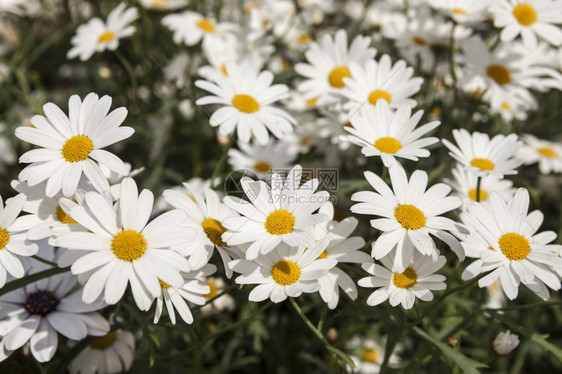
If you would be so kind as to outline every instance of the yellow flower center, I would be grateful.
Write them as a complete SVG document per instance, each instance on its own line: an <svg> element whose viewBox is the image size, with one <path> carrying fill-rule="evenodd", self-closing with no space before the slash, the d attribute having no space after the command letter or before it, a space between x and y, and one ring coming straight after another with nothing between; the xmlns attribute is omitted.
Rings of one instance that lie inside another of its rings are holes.
<svg viewBox="0 0 562 374"><path fill-rule="evenodd" d="M317 257L320 259L328 258L327 257L327 251L325 250Z"/></svg>
<svg viewBox="0 0 562 374"><path fill-rule="evenodd" d="M252 113L258 111L261 105L251 96L244 94L238 94L233 97L232 100L233 105L240 111L246 113Z"/></svg>
<svg viewBox="0 0 562 374"><path fill-rule="evenodd" d="M493 64L488 66L486 71L489 77L494 80L497 84L502 85L509 83L511 79L511 75L509 70L505 67L501 65L497 64Z"/></svg>
<svg viewBox="0 0 562 374"><path fill-rule="evenodd" d="M424 227L426 222L426 218L423 212L415 206L407 204L401 204L396 207L394 213L396 220L401 224L404 229L411 230L416 230Z"/></svg>
<svg viewBox="0 0 562 374"><path fill-rule="evenodd" d="M515 233L507 233L502 235L498 242L502 252L508 259L517 261L522 260L526 258L530 251L530 246L528 240L523 236L519 234Z"/></svg>
<svg viewBox="0 0 562 374"><path fill-rule="evenodd" d="M426 45L428 43L422 38L417 36L413 36L415 37L412 37L412 42L413 40L414 44L422 46Z"/></svg>
<svg viewBox="0 0 562 374"><path fill-rule="evenodd" d="M537 150L537 152L541 155L545 157L552 158L558 157L558 155L552 148L546 147L544 147Z"/></svg>
<svg viewBox="0 0 562 374"><path fill-rule="evenodd" d="M402 148L400 143L397 139L390 137L382 137L375 142L374 145L380 152L392 154L396 153L396 152Z"/></svg>
<svg viewBox="0 0 562 374"><path fill-rule="evenodd" d="M345 84L343 80L343 78L347 77L351 77L351 74L348 68L344 66L339 66L335 68L330 72L328 79L330 85L335 88L341 88L345 86Z"/></svg>
<svg viewBox="0 0 562 374"><path fill-rule="evenodd" d="M112 331L107 334L97 339L90 344L91 348L100 350L104 350L112 346L115 341L117 337L117 333L116 331Z"/></svg>
<svg viewBox="0 0 562 374"><path fill-rule="evenodd" d="M152 0L150 4L150 7L155 8L164 9L166 5L166 1L164 0Z"/></svg>
<svg viewBox="0 0 562 374"><path fill-rule="evenodd" d="M376 104L379 99L383 99L387 101L387 103L390 103L391 99L391 94L384 90L378 90L372 91L369 96L369 101L372 105L376 105Z"/></svg>
<svg viewBox="0 0 562 374"><path fill-rule="evenodd" d="M159 278L158 279L158 280L160 284L162 289L169 289L171 286L170 285Z"/></svg>
<svg viewBox="0 0 562 374"><path fill-rule="evenodd" d="M477 193L476 195L477 190L475 189L471 189L468 193L470 199L474 201L477 201ZM480 189L480 201L482 201L486 200L487 196L487 192L482 189Z"/></svg>
<svg viewBox="0 0 562 374"><path fill-rule="evenodd" d="M207 294L203 296L207 299L209 299L214 298L218 293L218 288L215 282L214 282L210 280L205 281L210 288L210 292Z"/></svg>
<svg viewBox="0 0 562 374"><path fill-rule="evenodd" d="M510 110L511 107L509 103L507 102L503 102L501 106L502 108L502 109L506 110Z"/></svg>
<svg viewBox="0 0 562 374"><path fill-rule="evenodd" d="M62 148L62 154L65 160L72 163L82 161L88 158L89 154L94 149L93 143L87 136L81 135L77 135L72 137L66 141Z"/></svg>
<svg viewBox="0 0 562 374"><path fill-rule="evenodd" d="M310 108L310 107L314 107L315 106L318 99L318 97L317 97L310 99L306 101L306 106Z"/></svg>
<svg viewBox="0 0 562 374"><path fill-rule="evenodd" d="M267 162L263 161L259 161L255 163L254 168L257 171L261 173L267 173L271 168L271 164L270 164Z"/></svg>
<svg viewBox="0 0 562 374"><path fill-rule="evenodd" d="M492 170L494 169L494 165L490 160L482 158L474 158L470 163L471 166L476 167L483 171L487 171Z"/></svg>
<svg viewBox="0 0 562 374"><path fill-rule="evenodd" d="M400 288L407 289L413 286L417 283L417 273L411 267L407 267L405 271L401 274L397 273L393 273L393 282L396 287Z"/></svg>
<svg viewBox="0 0 562 374"><path fill-rule="evenodd" d="M273 279L277 284L285 286L293 284L298 281L301 271L297 264L291 261L282 260L276 263L273 267L271 271L271 275Z"/></svg>
<svg viewBox="0 0 562 374"><path fill-rule="evenodd" d="M291 233L294 231L295 219L294 215L290 212L281 208L280 210L276 210L269 214L264 224L266 231L272 235L281 235Z"/></svg>
<svg viewBox="0 0 562 374"><path fill-rule="evenodd" d="M115 35L115 33L111 31L105 31L98 39L98 43L108 42L114 39Z"/></svg>
<svg viewBox="0 0 562 374"><path fill-rule="evenodd" d="M305 34L300 34L296 39L297 43L304 44L304 43L308 43L312 40L310 36L311 35Z"/></svg>
<svg viewBox="0 0 562 374"><path fill-rule="evenodd" d="M518 4L513 10L513 14L516 19L520 24L525 26L529 26L535 23L537 19L537 14L533 7L527 4Z"/></svg>
<svg viewBox="0 0 562 374"><path fill-rule="evenodd" d="M0 250L1 250L8 244L10 239L10 235L8 233L5 229L0 227Z"/></svg>
<svg viewBox="0 0 562 374"><path fill-rule="evenodd" d="M373 349L364 349L361 356L362 357L362 361L373 363L377 362L379 355L377 351Z"/></svg>
<svg viewBox="0 0 562 374"><path fill-rule="evenodd" d="M451 11L453 14L466 15L467 13L464 9L460 8L453 8Z"/></svg>
<svg viewBox="0 0 562 374"><path fill-rule="evenodd" d="M224 64L222 64L220 69L222 73L226 76L228 76L228 71L227 73L226 65Z"/></svg>
<svg viewBox="0 0 562 374"><path fill-rule="evenodd" d="M300 141L300 144L302 147L306 147L315 137L314 135L305 135L307 136L303 136Z"/></svg>
<svg viewBox="0 0 562 374"><path fill-rule="evenodd" d="M217 246L226 246L227 244L222 239L222 234L227 231L222 224L218 220L211 218L207 218L202 222L202 226L204 231L211 242Z"/></svg>
<svg viewBox="0 0 562 374"><path fill-rule="evenodd" d="M111 247L116 257L124 261L133 261L141 257L144 253L147 247L147 243L146 240L142 234L133 230L125 230L115 235L111 243Z"/></svg>
<svg viewBox="0 0 562 374"><path fill-rule="evenodd" d="M64 212L64 210L59 206L57 206L56 211L56 217L58 221L64 224L74 224L79 223L76 221Z"/></svg>
<svg viewBox="0 0 562 374"><path fill-rule="evenodd" d="M216 31L215 25L209 20L205 18L204 18L196 23L196 25L202 30L206 32L213 33Z"/></svg>

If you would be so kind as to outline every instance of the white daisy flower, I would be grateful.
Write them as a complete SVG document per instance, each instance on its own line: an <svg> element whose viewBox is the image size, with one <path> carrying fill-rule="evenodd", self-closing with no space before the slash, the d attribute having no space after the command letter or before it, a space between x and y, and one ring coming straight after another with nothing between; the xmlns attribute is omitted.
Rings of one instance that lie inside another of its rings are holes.
<svg viewBox="0 0 562 374"><path fill-rule="evenodd" d="M353 361L357 369L351 371L354 373L367 374L378 374L380 371L380 367L384 361L385 351L384 347L386 343L381 344L371 337L354 336L348 343L348 350L351 350L350 357ZM390 367L396 367L401 361L397 352L401 350L401 345L397 344L395 349L389 358L388 362Z"/></svg>
<svg viewBox="0 0 562 374"><path fill-rule="evenodd" d="M83 349L72 361L69 365L68 369L71 374L108 374L126 372L131 368L134 359L135 351L135 339L133 334L128 331L117 329L95 340L88 346Z"/></svg>
<svg viewBox="0 0 562 374"><path fill-rule="evenodd" d="M47 362L54 356L58 343L57 332L72 340L81 340L88 335L99 336L106 334L109 330L109 323L99 314L94 311L104 308L105 304L99 300L87 306L81 299L81 291L70 292L79 286L77 278L71 274L65 273L35 282L4 295L0 299L0 308L3 312L3 316L0 320L0 330L3 338L0 342L0 361L4 360L14 351L22 347L25 343L30 342L31 353L38 362Z"/></svg>
<svg viewBox="0 0 562 374"><path fill-rule="evenodd" d="M419 91L424 79L420 77L412 78L415 70L411 67L407 67L405 60L400 60L393 65L390 56L385 54L379 61L373 60L368 60L365 65L360 65L356 63L350 63L349 67L351 74L351 78L344 78L345 86L340 93L349 100L348 107L353 110L367 103L375 106L380 99L386 100L390 107L397 108L403 105L407 105L414 108L417 104L415 100L410 98Z"/></svg>
<svg viewBox="0 0 562 374"><path fill-rule="evenodd" d="M205 295L211 292L211 287L203 280L208 276L216 272L216 266L208 264L199 269L188 273L184 275L184 283L180 288L173 287L161 280L162 294L156 298L157 302L154 319L154 324L158 323L163 310L164 303L171 321L175 326L176 320L174 308L176 309L183 321L189 324L193 323L193 314L185 300L197 305L204 305L206 301Z"/></svg>
<svg viewBox="0 0 562 374"><path fill-rule="evenodd" d="M462 201L457 197L448 195L452 188L442 183L431 186L426 192L428 176L425 171L417 170L413 173L409 181L405 171L399 164L395 164L389 171L393 190L378 176L369 171L365 172L365 177L376 192L368 191L356 192L350 200L360 202L351 207L352 213L375 215L384 217L369 221L371 226L383 232L372 245L372 256L376 259L380 259L386 256L393 248L397 247L393 267L395 271L403 272L410 263L415 248L420 253L427 256L431 255L436 261L439 253L430 234L444 241L462 261L464 257L464 252L458 240L446 231L456 232L461 229L459 224L441 215L460 206Z"/></svg>
<svg viewBox="0 0 562 374"><path fill-rule="evenodd" d="M506 356L518 346L520 342L517 334L511 334L509 330L499 333L493 341L492 346L494 353L500 356Z"/></svg>
<svg viewBox="0 0 562 374"><path fill-rule="evenodd" d="M191 191L192 189L196 191L201 195L204 195L204 190L207 188L211 188L211 179L204 179L197 177L190 179L183 184L179 186L174 186L169 189L180 192L185 194L193 200L195 199ZM159 213L168 210L172 207L170 205L163 196L159 196L156 200L154 206L154 213ZM221 179L217 177L214 182L214 185L217 185L221 183ZM221 198L223 197L220 192L214 191L218 193ZM189 184L189 189L184 185Z"/></svg>
<svg viewBox="0 0 562 374"><path fill-rule="evenodd" d="M524 144L519 150L517 157L522 160L527 165L539 162L539 169L542 174L558 173L562 173L562 144L539 139L532 135L526 134L522 136Z"/></svg>
<svg viewBox="0 0 562 374"><path fill-rule="evenodd" d="M70 232L71 229L69 225L78 223L67 215L61 207L59 203L60 198L64 197L61 192L57 193L54 197L46 197L45 190L46 181L32 187L25 182L20 182L14 179L10 185L17 191L26 196L26 200L23 211L30 213L29 219L34 218L33 222L28 231L28 239L33 240L40 240L45 238L49 238L50 245L54 245L54 233ZM78 189L73 197L75 201L82 202L84 196L87 191Z"/></svg>
<svg viewBox="0 0 562 374"><path fill-rule="evenodd" d="M281 84L272 85L274 75L268 71L257 72L253 69L241 69L235 64L230 63L226 64L227 76L215 75L215 82L199 80L195 82L196 86L212 93L214 96L205 96L196 101L196 105L219 104L224 105L214 112L209 121L212 127L220 126L221 132L226 135L231 134L236 126L239 140L244 143L248 143L252 135L259 144L263 145L267 144L269 137L268 130L279 139L292 131L292 127L296 122L288 112L271 105L276 102L288 97L288 86Z"/></svg>
<svg viewBox="0 0 562 374"><path fill-rule="evenodd" d="M360 250L366 245L364 239L358 236L349 237L357 226L358 222L356 218L352 217L348 217L340 222L333 220L334 216L334 205L329 201L320 207L319 213L329 217L329 220L315 225L310 229L313 237L316 242L325 239L330 243L320 255L319 258L328 258L337 260L340 263L364 263L373 262L373 259L366 253ZM327 304L330 309L335 309L339 301L339 290L340 288L349 296L351 300L355 300L358 295L355 283L351 277L342 270L337 267L329 269L328 274L323 277L319 278L320 288L320 295Z"/></svg>
<svg viewBox="0 0 562 374"><path fill-rule="evenodd" d="M494 26L502 29L500 36L502 41L508 42L513 40L516 36L521 35L523 42L528 45L533 46L537 45L537 37L544 39L554 46L558 46L562 45L562 32L559 27L554 25L562 24L562 1L548 0L500 0L490 7L490 11L494 18Z"/></svg>
<svg viewBox="0 0 562 374"><path fill-rule="evenodd" d="M204 55L210 65L205 65L198 68L197 73L206 80L215 81L215 75L228 76L226 65L229 63L235 63L242 70L251 69L255 71L256 76L264 65L264 60L257 50L248 51L242 39L236 35L231 33L220 39L214 40L213 43L207 43L203 44L202 49Z"/></svg>
<svg viewBox="0 0 562 374"><path fill-rule="evenodd" d="M210 292L203 296L207 299L206 303L200 310L204 318L216 313L219 313L224 310L233 311L235 310L236 306L234 299L230 294L224 294L210 302L209 301L214 298L226 289L226 284L222 278L218 277L208 277L206 280L207 285L210 287Z"/></svg>
<svg viewBox="0 0 562 374"><path fill-rule="evenodd" d="M271 174L274 170L285 169L289 169L294 163L297 157L297 153L283 144L271 139L266 145L254 144L238 142L239 150L231 148L228 152L229 159L228 161L233 170L251 170L261 179L268 179Z"/></svg>
<svg viewBox="0 0 562 374"><path fill-rule="evenodd" d="M460 87L475 87L485 92L483 98L489 102L495 107L502 105L506 97L516 96L522 100L527 101L532 105L534 98L528 89L535 89L542 92L552 88L562 90L562 75L553 69L545 66L536 65L536 58L524 56L509 44L501 44L491 52L487 46L480 37L473 37L462 43L462 54L458 57L464 65L459 83Z"/></svg>
<svg viewBox="0 0 562 374"><path fill-rule="evenodd" d="M146 8L154 10L166 11L167 10L172 10L184 7L188 4L188 0L140 0L140 3Z"/></svg>
<svg viewBox="0 0 562 374"><path fill-rule="evenodd" d="M179 271L190 271L189 263L181 254L168 248L186 247L193 236L193 231L180 225L186 218L185 213L177 209L163 214L148 223L152 211L153 201L153 193L145 189L139 195L135 182L130 178L125 178L121 184L121 193L119 203L113 206L101 195L95 192L87 192L83 205L79 205L68 199L61 199L61 205L68 215L83 226L84 230L60 235L56 239L56 246L84 252L72 265L70 270L75 274L91 272L84 287L83 300L87 303L93 302L104 290L105 301L109 304L115 304L121 299L129 283L138 307L142 310L148 310L153 299L161 294L159 279L175 287L181 287L183 279Z"/></svg>
<svg viewBox="0 0 562 374"><path fill-rule="evenodd" d="M295 18L296 9L295 5L292 1L284 0L262 0L246 2L244 10L247 15L247 27L251 30L249 37L251 40L256 41L264 36L269 29L275 36L282 36Z"/></svg>
<svg viewBox="0 0 562 374"><path fill-rule="evenodd" d="M82 61L88 60L95 52L100 52L106 49L111 50L115 50L119 45L119 40L132 35L135 31L135 26L128 25L139 17L138 10L133 7L126 9L126 3L122 2L109 13L106 22L96 17L90 19L87 24L81 25L78 28L76 34L71 40L73 47L67 52L67 58L72 59L79 56Z"/></svg>
<svg viewBox="0 0 562 374"><path fill-rule="evenodd" d="M463 202L463 211L471 201L477 201L477 191L478 177L473 172L465 170L462 166L458 165L452 172L454 180L445 180L445 183L449 184L454 190L454 195L458 196ZM492 192L498 192L503 198L507 200L513 197L515 190L513 187L513 182L507 179L500 179L493 175L488 175L481 178L479 198L479 203L488 204L490 200L488 198Z"/></svg>
<svg viewBox="0 0 562 374"><path fill-rule="evenodd" d="M306 25L301 22L295 22L282 36L283 40L286 42L289 47L301 51L308 49L313 43L313 39L308 29L308 25Z"/></svg>
<svg viewBox="0 0 562 374"><path fill-rule="evenodd" d="M381 258L380 260L384 267L373 264L364 264L363 269L373 276L363 278L358 281L359 286L379 288L371 294L367 300L367 304L371 306L378 305L388 300L393 307L401 304L404 309L410 309L413 307L416 297L423 301L430 301L434 298L431 291L438 290L444 290L446 287L444 275L433 274L445 265L447 259L443 256L438 256L437 261L428 256L422 256L417 253L413 256L411 263L403 270L397 270L393 265L392 255Z"/></svg>
<svg viewBox="0 0 562 374"><path fill-rule="evenodd" d="M432 137L420 138L439 126L440 121L433 121L415 129L423 114L423 110L417 111L412 117L410 108L407 104L400 107L394 113L386 101L382 100L374 107L369 105L363 106L349 118L351 125L343 128L352 135L348 137L352 143L362 146L362 152L366 157L380 156L385 166L389 167L393 165L397 158L404 158L418 162L418 157L430 157L430 152L424 148L440 141L438 138Z"/></svg>
<svg viewBox="0 0 562 374"><path fill-rule="evenodd" d="M240 182L249 201L232 196L224 197L224 203L232 209L240 213L242 217L227 218L222 221L223 226L229 230L222 235L222 239L229 245L237 245L251 242L246 253L246 258L253 261L260 253L264 255L272 251L279 243L284 242L290 246L312 246L314 240L307 230L310 226L328 219L324 215L311 214L329 199L328 193L324 191L315 193L319 183L317 179L312 179L300 186L302 171L301 165L297 165L290 170L285 179L277 173L273 174L269 185L262 181L254 181L246 177L242 178Z"/></svg>
<svg viewBox="0 0 562 374"><path fill-rule="evenodd" d="M174 34L173 39L176 44L183 43L188 46L192 46L203 40L204 45L207 43L212 44L216 39L220 39L230 32L237 30L237 26L229 23L217 23L214 19L206 17L201 14L191 11L185 11L178 14L171 14L162 18L162 24L170 29Z"/></svg>
<svg viewBox="0 0 562 374"><path fill-rule="evenodd" d="M259 284L249 293L249 300L257 302L269 299L276 303L283 301L288 297L297 297L304 293L312 293L320 290L320 285L318 279L326 275L329 270L337 264L337 260L325 258L318 259L328 244L328 240L323 240L310 247L301 246L297 247L290 247L283 243L267 253L259 256L252 261L243 259L233 260L230 264L233 270L242 274L234 280L239 284Z"/></svg>
<svg viewBox="0 0 562 374"><path fill-rule="evenodd" d="M560 280L555 273L562 271L562 258L558 257L561 246L549 244L556 239L556 234L551 231L536 233L543 221L544 217L540 211L534 211L528 214L529 202L529 193L525 188L519 188L512 200L506 202L496 193L492 193L490 200L491 205L486 205L475 203L470 204L467 212L460 214L463 222L484 240L484 245L474 241L474 235L463 240L463 247L473 247L470 251L478 253L478 259L467 267L461 276L465 280L472 278L483 272L492 271L479 281L479 287L485 287L499 280L503 290L510 301L517 297L520 283L524 284L546 301L550 296L546 286L558 291L561 287ZM476 244L480 248L473 248Z"/></svg>
<svg viewBox="0 0 562 374"><path fill-rule="evenodd" d="M45 192L48 197L53 197L62 189L63 194L69 198L75 191L83 174L98 192L109 190L109 184L98 164L103 164L115 172L124 175L128 172L126 165L115 155L102 149L132 135L134 131L132 127L120 126L128 113L124 107L117 108L108 114L112 99L108 95L98 99L97 94L91 93L82 102L77 94L69 98L69 116L67 117L58 106L52 103L45 104L43 108L46 117L36 115L31 120L34 127L25 126L16 128L15 134L19 139L41 147L24 153L20 158L20 163L32 163L21 171L18 177L20 181L28 183L31 187L47 180Z"/></svg>
<svg viewBox="0 0 562 374"><path fill-rule="evenodd" d="M345 85L343 78L352 76L348 66L353 62L363 65L375 56L376 50L370 47L371 41L371 37L358 36L353 39L352 43L348 46L348 40L346 31L342 30L338 30L333 38L329 35L325 35L317 42L313 42L310 47L305 53L308 63L299 63L295 65L295 71L307 79L299 85L298 89L304 93L306 99L313 99L317 98L320 102L319 104L333 100L334 96L339 94Z"/></svg>
<svg viewBox="0 0 562 374"><path fill-rule="evenodd" d="M429 5L443 14L452 18L456 23L465 24L470 24L479 23L486 20L488 17L488 8L493 4L493 0L473 0L469 1L463 0L429 0Z"/></svg>
<svg viewBox="0 0 562 374"><path fill-rule="evenodd" d="M0 289L6 282L8 273L14 277L21 278L24 276L24 268L17 256L23 256L28 257L34 255L38 252L38 246L27 239L27 231L35 222L34 217L29 215L17 218L23 209L26 202L26 198L24 194L20 194L15 197L7 200L5 207L0 195Z"/></svg>
<svg viewBox="0 0 562 374"><path fill-rule="evenodd" d="M232 270L228 267L228 263L233 259L239 258L243 257L243 253L237 247L230 247L223 241L222 236L226 231L226 229L221 222L228 218L240 216L237 213L221 202L218 193L207 187L200 191L194 188L188 183L183 183L187 193L169 189L164 191L163 195L167 202L173 207L184 211L187 216L187 220L181 225L189 228L197 234L189 244L189 262L192 269L198 269L207 264L213 253L216 247L225 267L225 271L228 278L232 277Z"/></svg>
<svg viewBox="0 0 562 374"><path fill-rule="evenodd" d="M413 66L419 67L423 72L434 74L442 77L450 72L449 60L447 54L442 52L450 49L451 37L452 31L455 44L471 35L472 31L469 29L460 25L454 26L453 22L447 20L443 17L437 16L429 12L429 9L424 7L418 10L409 17L404 16L397 18L396 22L388 23L382 30L385 37L394 40L400 54L407 62Z"/></svg>
<svg viewBox="0 0 562 374"><path fill-rule="evenodd" d="M519 96L508 91L500 95L489 95L485 92L483 99L490 103L490 110L492 113L496 113L500 115L503 121L510 123L516 120L522 121L526 120L530 111L535 111L538 107L538 103L533 96L529 96L522 98Z"/></svg>
<svg viewBox="0 0 562 374"><path fill-rule="evenodd" d="M474 173L479 177L483 177L487 175L493 175L501 179L506 175L510 175L517 174L517 168L522 164L522 160L515 158L515 154L522 145L522 143L514 133L507 136L499 134L490 139L488 134L476 132L470 134L466 129L455 129L452 134L458 146L454 145L446 139L442 139L443 144L450 150L449 154L454 158L466 169Z"/></svg>

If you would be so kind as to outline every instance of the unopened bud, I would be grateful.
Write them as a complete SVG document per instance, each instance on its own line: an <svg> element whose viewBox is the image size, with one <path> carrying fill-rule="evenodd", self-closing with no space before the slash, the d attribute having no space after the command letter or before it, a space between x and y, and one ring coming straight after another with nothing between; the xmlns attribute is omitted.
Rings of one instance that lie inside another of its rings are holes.
<svg viewBox="0 0 562 374"><path fill-rule="evenodd" d="M514 334L511 334L509 330L508 331L499 333L492 343L492 347L495 354L499 356L506 356L519 345L520 341L518 335Z"/></svg>

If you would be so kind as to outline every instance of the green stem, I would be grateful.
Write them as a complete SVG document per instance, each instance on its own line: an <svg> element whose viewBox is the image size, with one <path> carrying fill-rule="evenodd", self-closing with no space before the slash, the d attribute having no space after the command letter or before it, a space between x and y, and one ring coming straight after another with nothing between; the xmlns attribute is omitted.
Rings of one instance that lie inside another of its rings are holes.
<svg viewBox="0 0 562 374"><path fill-rule="evenodd" d="M327 304L324 304L322 309L320 318L318 323L317 328L319 332L322 332L324 323L327 315L328 309Z"/></svg>
<svg viewBox="0 0 562 374"><path fill-rule="evenodd" d="M35 255L30 257L33 258L33 259L43 263L49 265L53 267L58 267L58 264L54 262L49 261Z"/></svg>
<svg viewBox="0 0 562 374"><path fill-rule="evenodd" d="M63 28L59 30L49 37L42 42L30 52L28 57L25 62L26 66L31 66L35 60L57 43L62 39L62 37L72 29L74 29L76 25L72 23L69 23Z"/></svg>
<svg viewBox="0 0 562 374"><path fill-rule="evenodd" d="M4 285L0 290L0 297L10 292L23 287L36 281L52 276L66 272L70 269L70 267L62 268L53 268L40 272L28 275L23 278L12 281Z"/></svg>
<svg viewBox="0 0 562 374"><path fill-rule="evenodd" d="M116 56L127 72L129 76L133 93L133 101L136 101L137 83L137 79L134 70L132 66L124 56L117 50L114 51L115 56Z"/></svg>
<svg viewBox="0 0 562 374"><path fill-rule="evenodd" d="M400 317L400 324L397 332L389 337L386 343L385 349L385 353L383 361L381 365L380 372L381 374L385 374L387 371L390 358L396 346L405 330L407 325L404 313L397 313Z"/></svg>
<svg viewBox="0 0 562 374"><path fill-rule="evenodd" d="M293 298L289 298L290 303L300 317L319 340L321 340L325 347L332 353L353 368L356 368L354 363L349 356L340 350L334 347L329 343L325 337L314 325L306 316L295 300Z"/></svg>
<svg viewBox="0 0 562 374"><path fill-rule="evenodd" d="M481 183L482 177L478 176L477 178L476 195L476 201L479 202L480 202L481 187Z"/></svg>
<svg viewBox="0 0 562 374"><path fill-rule="evenodd" d="M215 181L218 175L222 170L227 158L228 152L230 148L234 141L234 136L233 134L230 140L227 145L224 146L222 155L217 164L215 168L211 177L211 181L210 188L212 189L216 188Z"/></svg>

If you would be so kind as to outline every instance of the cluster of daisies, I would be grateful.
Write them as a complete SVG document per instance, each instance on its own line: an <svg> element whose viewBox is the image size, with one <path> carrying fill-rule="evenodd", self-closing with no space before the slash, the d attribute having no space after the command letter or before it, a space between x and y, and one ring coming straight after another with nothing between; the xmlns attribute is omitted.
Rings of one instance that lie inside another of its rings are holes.
<svg viewBox="0 0 562 374"><path fill-rule="evenodd" d="M226 284L218 273L249 289L249 302L281 301L316 292L329 309L337 308L341 296L357 301L360 287L376 289L363 301L372 307L387 302L393 307L412 308L417 300L432 301L434 292L448 288L442 269L448 261L471 259L461 275L465 281L479 276L478 284L499 296L488 305L501 306L502 295L516 299L521 283L545 301L562 285L562 250L553 231L539 231L545 216L538 210L530 211L529 192L505 177L517 174L523 164L537 164L541 174L562 173L562 144L527 134L490 135L464 129L446 130L458 124L440 123L438 102L451 109L460 100L477 100L485 112L509 126L524 120L539 108L540 93L562 88L562 0L455 0L399 1L348 1L342 10L336 1L273 0L228 2L213 16L188 9L188 0L142 0L135 6L122 2L108 12L106 18L92 17L87 6L76 11L79 19L89 19L76 28L65 58L86 61L113 52L123 64L120 44L144 31L139 20L146 12L155 12L165 37L185 50L172 57L161 78L180 96L190 96L227 151L228 161L240 187L240 195L217 192L217 178L193 180L166 190L156 199L151 191L139 188L133 177L142 172L106 149L133 136L134 128L123 125L129 112L123 107L111 110L111 96L70 96L67 110L49 102L14 134L28 149L18 160L26 165L11 185L17 195L0 203L0 290L18 279L53 272L51 276L0 295L0 362L19 349L28 347L37 361L49 362L57 351L59 333L72 341L96 337L70 364L70 372L117 372L130 369L135 353L135 335L121 328L119 318L106 312L130 293L139 311L154 311L154 324L166 313L171 322L194 323L193 309L196 305L203 315L234 307L232 297L221 293ZM364 170L364 183L350 196L349 212L368 217L372 241L354 234L360 223L356 217L338 218L334 201L319 176L306 173L308 167ZM352 359L362 372L377 372L385 356L390 365L399 364L398 348L387 354L374 339L351 340ZM430 185L431 178L420 162L435 155L442 142L456 163L450 178ZM362 35L342 29L317 27L336 15L370 26ZM0 0L0 12L32 15L34 1ZM376 50L385 40L391 43L400 58ZM194 118L194 108L184 100L182 110L186 118ZM315 155L323 156L322 164L305 163ZM126 66L132 76L144 69ZM134 100L144 100L141 86ZM419 107L434 109L429 116Z"/></svg>
<svg viewBox="0 0 562 374"><path fill-rule="evenodd" d="M89 366L104 371L119 371L131 365L134 354L134 338L130 332L110 328L110 323L97 312L120 301L129 286L138 309L146 312L156 300L154 323L159 321L165 304L171 323L176 324L176 312L186 324L194 321L189 305L203 305L218 294L225 284L221 279L209 277L218 269L208 262L217 245L221 255L228 259L236 250L220 249L222 228L220 221L231 214L223 209L217 193L207 187L186 183L182 193L172 190L164 191L164 197L171 208L154 218L154 194L148 190L139 191L136 182L130 177L139 172L103 148L130 137L134 132L132 127L122 126L128 111L122 107L110 111L112 98L91 93L82 100L76 94L68 100L68 114L51 102L42 107L45 115L36 115L31 120L31 126L16 128L16 137L36 147L20 156L20 162L28 164L11 184L19 194L2 204L0 218L0 285L18 278L27 277L56 266L68 271L27 285L0 297L1 359L5 359L16 350L28 343L34 357L41 362L50 361L57 349L57 332L72 340L80 340L89 335L101 337L89 346L94 350L116 349L122 360L107 360L105 355L97 358L95 352L87 355L87 365L77 357L78 370ZM217 309L232 308L232 302L222 302Z"/></svg>

